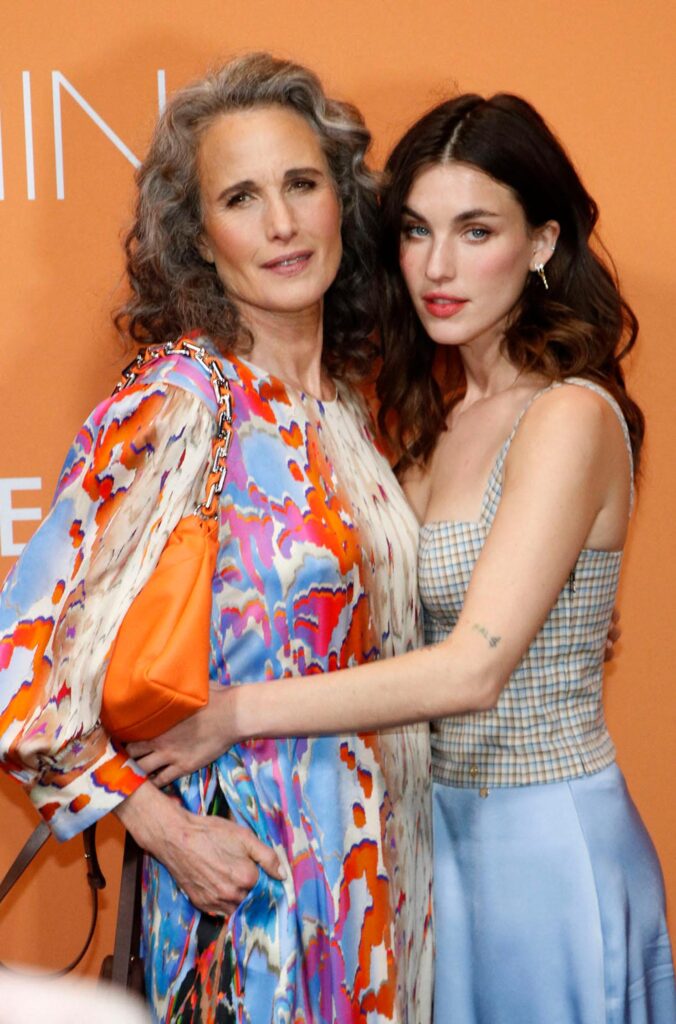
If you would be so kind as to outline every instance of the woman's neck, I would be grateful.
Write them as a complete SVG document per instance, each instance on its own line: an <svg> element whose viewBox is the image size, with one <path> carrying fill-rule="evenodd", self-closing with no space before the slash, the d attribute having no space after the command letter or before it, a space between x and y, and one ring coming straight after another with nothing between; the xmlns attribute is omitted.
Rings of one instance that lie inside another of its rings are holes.
<svg viewBox="0 0 676 1024"><path fill-rule="evenodd" d="M248 354L253 363L296 389L322 399L332 398L335 390L322 365L323 329L322 309L313 308L289 314L249 308L241 319L253 336L253 345Z"/></svg>
<svg viewBox="0 0 676 1024"><path fill-rule="evenodd" d="M509 390L516 386L540 386L542 382L538 375L525 373L509 359L502 349L502 338L489 340L483 344L475 342L470 346L460 346L460 353L466 380L466 391L461 405L467 407L480 400L489 398Z"/></svg>
<svg viewBox="0 0 676 1024"><path fill-rule="evenodd" d="M519 371L502 352L500 341L495 338L484 344L473 342L471 346L460 345L460 353L466 381L466 401L470 403L477 400L489 397L506 390L513 385L519 375Z"/></svg>

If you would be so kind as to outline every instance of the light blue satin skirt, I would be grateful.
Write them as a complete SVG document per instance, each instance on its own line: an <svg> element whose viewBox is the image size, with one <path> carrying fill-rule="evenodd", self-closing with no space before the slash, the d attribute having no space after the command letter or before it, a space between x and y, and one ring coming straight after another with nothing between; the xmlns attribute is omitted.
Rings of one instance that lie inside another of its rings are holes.
<svg viewBox="0 0 676 1024"><path fill-rule="evenodd" d="M676 993L670 945L666 926L663 882L657 856L616 764L596 774L553 784L494 789L483 799L478 791L434 784L434 873L436 952L434 1024L676 1024Z"/></svg>

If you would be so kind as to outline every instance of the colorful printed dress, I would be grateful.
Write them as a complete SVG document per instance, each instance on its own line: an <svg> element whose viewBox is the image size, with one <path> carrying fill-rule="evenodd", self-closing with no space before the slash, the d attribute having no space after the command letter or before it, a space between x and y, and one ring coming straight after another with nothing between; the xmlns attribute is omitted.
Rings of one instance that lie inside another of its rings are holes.
<svg viewBox="0 0 676 1024"><path fill-rule="evenodd" d="M229 814L275 848L288 872L284 883L261 873L252 891L226 922L197 913L161 865L149 859L145 873L144 935L148 994L155 1021L315 1024L429 1023L431 1011L431 855L429 737L423 725L376 734L252 741L233 748L211 767L175 784L185 805L197 813ZM190 360L175 356L147 370L133 387L98 406L77 437L63 470L52 509L7 580L0 605L0 752L4 765L26 785L35 804L60 838L74 835L144 783L138 768L101 729L98 719L107 652L128 604L147 579L173 527L199 497L213 426L214 405L208 380ZM405 651L419 642L416 594L416 522L374 441L359 400L341 385L330 403L294 391L240 359L223 360L233 393L235 431L221 503L221 545L214 585L211 679L218 686L322 672Z"/></svg>

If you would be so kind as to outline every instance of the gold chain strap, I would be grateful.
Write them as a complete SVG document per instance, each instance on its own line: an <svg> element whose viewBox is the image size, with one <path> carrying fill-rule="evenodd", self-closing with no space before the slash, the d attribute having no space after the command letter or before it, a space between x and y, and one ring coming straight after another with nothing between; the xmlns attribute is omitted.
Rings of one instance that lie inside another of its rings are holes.
<svg viewBox="0 0 676 1024"><path fill-rule="evenodd" d="M194 513L205 519L215 519L218 514L218 499L226 482L227 458L232 436L232 397L229 384L218 359L207 351L205 347L193 344L183 338L177 341L144 348L122 372L123 379L115 386L114 395L133 384L145 368L161 359L176 355L189 357L209 374L217 405L217 427L213 439L206 486L206 500L197 505Z"/></svg>

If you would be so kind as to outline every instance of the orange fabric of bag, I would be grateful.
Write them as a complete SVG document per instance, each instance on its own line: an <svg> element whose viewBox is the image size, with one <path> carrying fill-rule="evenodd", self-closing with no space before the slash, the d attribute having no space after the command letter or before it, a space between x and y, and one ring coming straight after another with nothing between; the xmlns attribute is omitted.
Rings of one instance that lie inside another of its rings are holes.
<svg viewBox="0 0 676 1024"><path fill-rule="evenodd" d="M101 721L109 734L123 741L153 738L207 704L209 692L209 646L212 599L211 589L218 549L218 521L193 514L182 519L170 536L152 576L130 605L111 650L104 686Z"/></svg>

